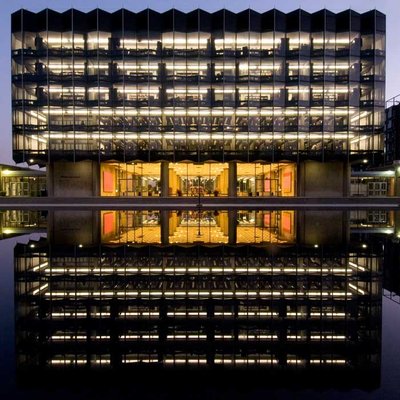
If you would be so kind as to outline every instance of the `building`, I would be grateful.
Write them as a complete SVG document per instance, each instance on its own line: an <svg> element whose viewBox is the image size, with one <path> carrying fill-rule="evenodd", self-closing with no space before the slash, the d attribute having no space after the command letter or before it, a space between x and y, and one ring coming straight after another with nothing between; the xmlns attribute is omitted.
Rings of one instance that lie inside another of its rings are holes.
<svg viewBox="0 0 400 400"><path fill-rule="evenodd" d="M36 211L14 210L0 210L0 240L6 239L17 236L35 233L47 233L47 211Z"/></svg>
<svg viewBox="0 0 400 400"><path fill-rule="evenodd" d="M110 13L97 9L87 14L74 9L60 13L47 9L37 13L21 10L12 14L13 157L15 161L46 165L48 172L48 191L51 196L285 196L344 196L350 194L350 170L352 164L365 160L373 166L383 162L383 123L385 75L385 15L375 10L360 14L350 10L335 14L325 9L312 14L299 10L286 14L273 9L262 14L249 9L236 14L225 9L211 14L199 9L185 14L176 9L161 13L148 9L136 14L125 9Z"/></svg>
<svg viewBox="0 0 400 400"><path fill-rule="evenodd" d="M400 106L399 104L400 96L397 96L387 101L386 105L385 116L385 123L384 127L385 137L385 164L391 164L396 163L396 161L400 160Z"/></svg>
<svg viewBox="0 0 400 400"><path fill-rule="evenodd" d="M113 235L120 235L118 243L103 235L108 223L107 212L101 212L100 224L96 229L102 233L91 243L82 243L79 229L63 235L59 218L66 214L55 210L50 218L59 222L49 227L48 239L17 245L15 249L16 321L16 342L17 368L30 377L59 371L62 380L71 370L83 375L90 370L116 370L131 376L130 384L139 384L138 380L154 378L180 369L182 373L194 373L192 378L209 386L211 381L201 373L207 371L218 377L225 371L229 371L228 381L235 386L234 371L257 373L257 385L266 383L265 377L275 376L272 382L280 382L287 386L295 382L314 386L317 377L322 387L340 387L345 382L352 387L376 387L380 379L381 314L382 290L381 281L383 250L380 241L349 234L346 212L291 212L294 225L291 237L283 237L275 220L279 212L257 211L243 212L239 220L262 221L253 237L239 232L245 224L237 224L237 243L220 242L210 218L194 220L195 231L200 221L202 239L190 240L191 233L177 239L175 221L180 216L170 212L166 219L170 227L170 243L161 245L154 233L126 240L120 226ZM127 211L120 214L131 214L133 220L149 220L149 213ZM158 224L141 223L148 232ZM255 239L262 230L264 238L261 246ZM333 221L331 230L324 229L328 220ZM248 375L238 375L238 383L244 379ZM162 213L154 211L151 220Z"/></svg>
<svg viewBox="0 0 400 400"><path fill-rule="evenodd" d="M46 178L46 172L38 169L25 168L3 164L0 164L0 196L34 197L44 195L46 194L47 179Z"/></svg>

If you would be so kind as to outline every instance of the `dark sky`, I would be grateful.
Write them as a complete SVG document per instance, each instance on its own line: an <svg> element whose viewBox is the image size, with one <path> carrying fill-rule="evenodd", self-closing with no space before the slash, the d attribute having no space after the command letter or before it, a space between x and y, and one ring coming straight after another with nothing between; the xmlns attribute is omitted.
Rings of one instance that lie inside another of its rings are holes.
<svg viewBox="0 0 400 400"><path fill-rule="evenodd" d="M0 0L0 54L0 159L0 163L12 163L11 124L10 58L10 14L18 9L23 8L36 12L46 8L51 8L61 12L73 7L83 11L89 11L97 7L110 11L114 11L123 7L135 11L139 11L145 8L149 7L162 12L173 7L186 12L199 7L211 12L225 7L235 12L241 11L249 7L261 12L266 11L275 7L284 12L291 11L300 7L309 12L313 12L325 7L334 12L338 12L350 8L358 12L363 12L376 8L387 15L387 61L386 94L387 99L400 94L400 81L397 77L397 73L400 69L400 0L336 0L332 1L322 0L254 0L250 1L236 0L152 0L63 0Z"/></svg>

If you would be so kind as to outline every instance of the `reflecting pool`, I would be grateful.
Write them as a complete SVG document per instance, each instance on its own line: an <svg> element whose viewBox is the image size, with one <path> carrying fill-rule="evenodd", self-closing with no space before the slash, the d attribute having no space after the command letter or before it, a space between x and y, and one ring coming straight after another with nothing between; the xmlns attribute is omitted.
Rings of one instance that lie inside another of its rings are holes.
<svg viewBox="0 0 400 400"><path fill-rule="evenodd" d="M3 345L1 371L8 383L0 389L13 398L65 396L84 390L101 398L132 396L178 396L196 392L204 397L259 398L269 395L273 398L318 398L322 390L324 398L385 399L398 398L399 355L397 333L400 326L400 283L398 217L395 211L371 211L227 210L146 210L50 211L5 211L1 213L1 261L3 270L1 322Z"/></svg>

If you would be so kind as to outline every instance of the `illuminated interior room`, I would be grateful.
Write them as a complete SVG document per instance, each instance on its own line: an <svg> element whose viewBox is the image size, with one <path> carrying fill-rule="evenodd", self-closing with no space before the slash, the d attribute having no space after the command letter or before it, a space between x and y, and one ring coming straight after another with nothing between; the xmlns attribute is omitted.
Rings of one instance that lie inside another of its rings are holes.
<svg viewBox="0 0 400 400"><path fill-rule="evenodd" d="M288 243L293 243L296 238L296 231L295 212L290 210L276 211L255 211L243 210L238 212L237 221L237 243L256 243L254 244L271 243L281 244Z"/></svg>
<svg viewBox="0 0 400 400"><path fill-rule="evenodd" d="M115 244L122 243L134 243L138 244L143 243L152 243L156 244L161 242L160 211L130 211L126 210L120 211L101 211L101 243Z"/></svg>
<svg viewBox="0 0 400 400"><path fill-rule="evenodd" d="M278 211L264 211L242 210L237 212L197 210L163 211L158 210L148 211L110 211L101 211L100 216L101 244L138 244L142 243L161 244L193 244L197 243L214 244L226 244L235 242L239 244L275 244L293 243L296 238L296 213L290 210Z"/></svg>
<svg viewBox="0 0 400 400"><path fill-rule="evenodd" d="M139 196L159 196L161 191L160 180L160 163L140 163L142 162L124 163L101 163L101 196L129 196L134 197Z"/></svg>
<svg viewBox="0 0 400 400"><path fill-rule="evenodd" d="M239 163L237 166L238 188L238 196L295 196L296 192L296 184L295 180L296 174L296 167L294 163L283 163L264 164L258 163L248 164L250 163Z"/></svg>
<svg viewBox="0 0 400 400"><path fill-rule="evenodd" d="M102 163L100 168L101 180L101 196L128 196L132 197L163 196L163 187L167 196L189 197L220 196L228 196L232 184L232 191L238 196L295 196L296 190L296 164L287 162L269 164L263 163L236 163L238 164L213 162L197 163L190 162L170 163L165 162L159 163L144 163L140 162L126 163L109 162ZM236 179L232 179L229 170L235 169ZM167 169L161 184L162 168Z"/></svg>
<svg viewBox="0 0 400 400"><path fill-rule="evenodd" d="M169 175L169 195L184 196L228 196L228 179L229 171L228 163L216 163L211 162L194 164L195 163L182 162L170 164Z"/></svg>
<svg viewBox="0 0 400 400"><path fill-rule="evenodd" d="M193 210L195 211L181 211L174 213L170 213L169 218L169 243L173 244L208 243L220 244L223 243L228 243L229 239L229 228L228 230L229 218L227 212Z"/></svg>

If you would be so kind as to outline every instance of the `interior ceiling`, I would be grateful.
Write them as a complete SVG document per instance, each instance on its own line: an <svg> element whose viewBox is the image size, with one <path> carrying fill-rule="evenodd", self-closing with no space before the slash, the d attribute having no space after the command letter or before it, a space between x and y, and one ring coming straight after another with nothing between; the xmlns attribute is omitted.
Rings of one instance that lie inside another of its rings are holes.
<svg viewBox="0 0 400 400"><path fill-rule="evenodd" d="M287 164L277 163L268 164L254 163L238 163L237 166L237 175L240 176L255 176L261 174L267 174L273 171L275 171Z"/></svg>
<svg viewBox="0 0 400 400"><path fill-rule="evenodd" d="M205 163L190 163L182 162L180 163L170 163L169 168L173 170L179 177L218 177L224 170L230 168L228 163L207 162ZM281 163L264 164L258 163L237 163L237 176L240 177L246 176L253 177L262 173L266 174L276 170L281 167L289 164ZM113 165L118 166L121 170L125 170L129 173L145 176L160 177L161 163L133 163L129 164L119 163L113 163Z"/></svg>
<svg viewBox="0 0 400 400"><path fill-rule="evenodd" d="M170 166L178 176L196 177L200 176L204 177L209 176L215 177L221 174L224 169L228 169L229 167L228 163L206 163L202 164L184 163L176 163L174 164L170 164ZM270 164L252 163L237 163L237 173L238 177L248 176L253 177L256 175L264 173L265 174L274 171L287 164L277 163Z"/></svg>
<svg viewBox="0 0 400 400"><path fill-rule="evenodd" d="M224 168L228 170L228 163L201 163L197 164L191 163L171 163L170 166L178 176L185 177L209 177L207 176L215 177L219 175L223 172Z"/></svg>
<svg viewBox="0 0 400 400"><path fill-rule="evenodd" d="M132 174L144 176L159 177L160 177L161 164L159 163L142 163L138 162L140 163L134 163L128 164L120 163L116 164L120 169Z"/></svg>

